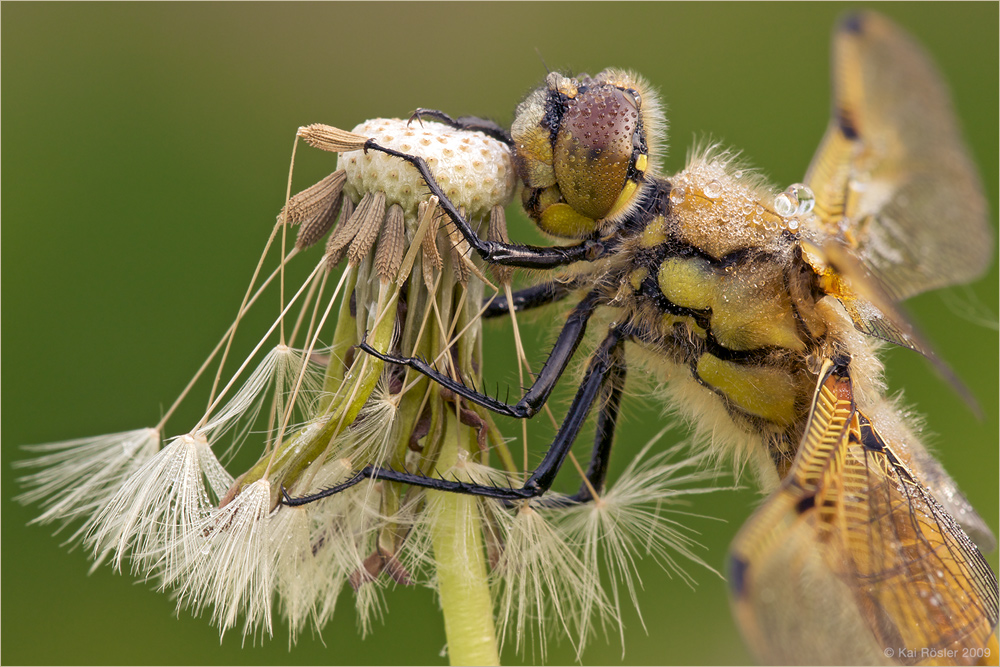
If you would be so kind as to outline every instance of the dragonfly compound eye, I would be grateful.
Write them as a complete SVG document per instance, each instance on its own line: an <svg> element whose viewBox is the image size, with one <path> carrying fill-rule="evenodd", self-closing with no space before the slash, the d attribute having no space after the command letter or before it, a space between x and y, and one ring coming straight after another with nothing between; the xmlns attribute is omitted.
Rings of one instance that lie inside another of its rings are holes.
<svg viewBox="0 0 1000 667"><path fill-rule="evenodd" d="M565 112L555 141L554 166L556 178L566 203L579 213L594 220L602 219L612 212L628 182L628 174L633 158L633 138L640 128L639 111L632 97L614 86L595 86L581 91Z"/></svg>
<svg viewBox="0 0 1000 667"><path fill-rule="evenodd" d="M582 238L598 232L605 233L636 201L642 180L650 165L647 133L659 118L654 93L649 110L642 107L646 97L639 92L646 84L633 74L608 69L592 79L584 76L573 79L554 73L519 106L511 133L515 143L515 159L519 175L528 187L522 195L526 210L544 232L563 238Z"/></svg>

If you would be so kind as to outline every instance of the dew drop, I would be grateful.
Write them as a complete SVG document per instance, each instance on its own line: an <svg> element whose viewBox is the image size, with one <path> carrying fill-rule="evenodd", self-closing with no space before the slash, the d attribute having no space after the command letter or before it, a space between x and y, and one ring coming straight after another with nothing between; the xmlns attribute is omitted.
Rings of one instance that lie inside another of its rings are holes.
<svg viewBox="0 0 1000 667"><path fill-rule="evenodd" d="M742 170L738 170L733 174L734 178L738 179L742 178L743 174Z"/></svg>
<svg viewBox="0 0 1000 667"><path fill-rule="evenodd" d="M712 180L705 185L703 191L705 196L713 199L719 197L722 189L721 186L717 180Z"/></svg>
<svg viewBox="0 0 1000 667"><path fill-rule="evenodd" d="M796 213L798 207L798 203L793 195L788 192L783 192L775 196L774 207L777 214L784 218L790 217Z"/></svg>
<svg viewBox="0 0 1000 667"><path fill-rule="evenodd" d="M812 190L804 184L800 183L796 183L788 187L786 191L792 195L798 202L796 213L798 215L808 214L812 211L815 205L815 196Z"/></svg>
<svg viewBox="0 0 1000 667"><path fill-rule="evenodd" d="M683 202L686 196L686 190L682 187L673 187L669 193L669 197L670 203L675 205Z"/></svg>
<svg viewBox="0 0 1000 667"><path fill-rule="evenodd" d="M799 223L796 219L792 219L787 222L787 228L789 231L796 232L799 227Z"/></svg>

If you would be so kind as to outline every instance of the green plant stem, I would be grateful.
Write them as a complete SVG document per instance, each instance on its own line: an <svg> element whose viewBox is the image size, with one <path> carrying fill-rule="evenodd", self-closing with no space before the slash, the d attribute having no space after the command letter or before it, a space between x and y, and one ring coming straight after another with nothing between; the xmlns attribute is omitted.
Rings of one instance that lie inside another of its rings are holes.
<svg viewBox="0 0 1000 667"><path fill-rule="evenodd" d="M462 494L431 492L435 497L437 516L432 525L432 540L437 568L438 589L445 623L449 660L452 665L499 665L499 657L482 535L476 498ZM463 432L470 430L459 426L456 415L450 409L447 414L443 444L438 462L439 470L447 470L457 462L459 443L468 440Z"/></svg>

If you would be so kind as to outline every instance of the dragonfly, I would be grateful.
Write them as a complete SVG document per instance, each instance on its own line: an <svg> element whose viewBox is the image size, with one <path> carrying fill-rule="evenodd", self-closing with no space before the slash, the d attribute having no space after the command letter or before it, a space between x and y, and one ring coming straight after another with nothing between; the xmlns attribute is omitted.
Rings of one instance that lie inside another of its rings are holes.
<svg viewBox="0 0 1000 667"><path fill-rule="evenodd" d="M830 124L801 183L778 192L725 148L710 146L694 151L683 171L660 174L663 117L655 92L640 76L620 69L570 78L554 72L518 106L510 131L485 120L422 110L418 114L460 129L482 131L511 145L527 215L560 245L530 246L480 236L437 184L423 158L368 141L364 148L398 157L416 167L462 237L487 264L535 269L541 281L486 306L487 318L577 298L541 371L519 401L508 403L478 391L421 359L360 345L370 355L423 373L464 399L506 416L526 420L541 410L594 324L604 327L566 416L541 462L520 487L499 487L417 474L372 464L324 492L285 500L288 504L311 503L371 478L518 503L572 504L592 501L604 488L627 368L636 363L662 380L667 399L693 428L696 442L749 467L768 496L739 532L730 549L729 564L732 609L748 644L764 663L884 664L997 664L998 580L979 550L993 550L996 540L940 464L924 448L901 409L885 396L878 351L881 340L921 352L961 387L897 304L924 291L973 280L990 264L993 246L981 184L957 128L948 92L929 57L904 31L877 13L861 12L843 18L833 38L833 100ZM597 410L597 426L587 478L573 496L546 495L591 411Z"/></svg>

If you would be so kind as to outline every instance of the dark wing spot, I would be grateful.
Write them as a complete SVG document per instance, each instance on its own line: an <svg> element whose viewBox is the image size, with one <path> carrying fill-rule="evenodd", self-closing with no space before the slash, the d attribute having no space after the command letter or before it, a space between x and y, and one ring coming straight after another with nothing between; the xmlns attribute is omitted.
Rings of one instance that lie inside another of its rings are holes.
<svg viewBox="0 0 1000 667"><path fill-rule="evenodd" d="M860 135L858 133L858 129L850 113L844 109L837 109L837 125L844 136L852 141L856 141Z"/></svg>
<svg viewBox="0 0 1000 667"><path fill-rule="evenodd" d="M874 430L869 420L863 415L859 415L859 420L861 439L861 444L868 450L881 452L885 451L885 445L880 436Z"/></svg>
<svg viewBox="0 0 1000 667"><path fill-rule="evenodd" d="M729 574L728 581L733 594L739 597L743 596L745 592L746 574L749 564L741 558L731 555L729 563Z"/></svg>
<svg viewBox="0 0 1000 667"><path fill-rule="evenodd" d="M796 505L796 510L799 514L803 514L811 509L815 506L815 495L810 495L802 498Z"/></svg>
<svg viewBox="0 0 1000 667"><path fill-rule="evenodd" d="M854 121L849 112L843 109L837 109L837 120L838 126L844 136L849 140L855 141L860 137Z"/></svg>
<svg viewBox="0 0 1000 667"><path fill-rule="evenodd" d="M863 15L859 12L852 12L844 17L841 24L841 30L848 33L859 34L863 32Z"/></svg>

